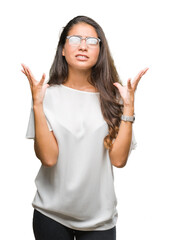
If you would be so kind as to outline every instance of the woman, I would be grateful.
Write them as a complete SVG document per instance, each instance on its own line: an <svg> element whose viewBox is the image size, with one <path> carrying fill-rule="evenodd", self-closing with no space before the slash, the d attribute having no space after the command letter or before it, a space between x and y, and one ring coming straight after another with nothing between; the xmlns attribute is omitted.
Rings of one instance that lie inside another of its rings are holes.
<svg viewBox="0 0 170 240"><path fill-rule="evenodd" d="M40 240L47 240L59 239L70 240L75 238L79 240L94 239L116 240L116 229L117 213L116 206L117 202L114 189L113 174L112 166L124 167L126 163L131 150L135 147L135 140L132 133L132 124L134 120L134 93L139 81L149 68L140 71L132 83L129 78L125 87L121 85L103 30L94 20L85 16L78 16L73 19L63 28L54 60L50 70L50 75L48 83L44 85L45 75L44 73L40 81L36 81L29 68L22 63L22 71L28 79L30 84L33 102L26 137L34 139L35 154L42 164L36 179L37 192L33 202L34 211L33 224L35 239Z"/></svg>

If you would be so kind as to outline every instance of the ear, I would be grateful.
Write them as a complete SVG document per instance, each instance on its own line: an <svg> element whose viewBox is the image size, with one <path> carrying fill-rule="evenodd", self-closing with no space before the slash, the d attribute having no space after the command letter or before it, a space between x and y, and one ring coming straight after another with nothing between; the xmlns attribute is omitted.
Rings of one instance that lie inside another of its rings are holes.
<svg viewBox="0 0 170 240"><path fill-rule="evenodd" d="M62 56L65 56L65 52L63 47L62 52Z"/></svg>

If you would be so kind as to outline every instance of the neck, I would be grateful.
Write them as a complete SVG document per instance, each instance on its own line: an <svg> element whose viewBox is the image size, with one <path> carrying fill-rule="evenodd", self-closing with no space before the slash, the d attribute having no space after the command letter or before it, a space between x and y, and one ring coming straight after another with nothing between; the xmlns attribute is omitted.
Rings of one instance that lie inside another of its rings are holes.
<svg viewBox="0 0 170 240"><path fill-rule="evenodd" d="M68 76L67 81L67 83L70 87L74 87L79 88L88 86L91 84L88 81L89 78L91 73L91 70L85 71L81 70L77 70L73 69L75 70L69 68Z"/></svg>

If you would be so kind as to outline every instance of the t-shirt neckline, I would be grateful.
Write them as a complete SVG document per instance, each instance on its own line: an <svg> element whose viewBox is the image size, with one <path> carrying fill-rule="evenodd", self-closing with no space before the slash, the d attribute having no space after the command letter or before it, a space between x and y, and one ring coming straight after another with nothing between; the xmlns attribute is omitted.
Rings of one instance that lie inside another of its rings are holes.
<svg viewBox="0 0 170 240"><path fill-rule="evenodd" d="M60 84L61 86L68 89L72 91L75 91L87 94L96 94L97 95L101 93L99 92L90 92L76 89L66 86L62 84Z"/></svg>

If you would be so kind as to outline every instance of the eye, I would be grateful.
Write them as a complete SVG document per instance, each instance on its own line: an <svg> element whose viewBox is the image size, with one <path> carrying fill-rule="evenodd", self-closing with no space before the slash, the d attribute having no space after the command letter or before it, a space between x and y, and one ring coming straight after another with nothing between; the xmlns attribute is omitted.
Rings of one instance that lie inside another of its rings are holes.
<svg viewBox="0 0 170 240"><path fill-rule="evenodd" d="M87 44L92 45L97 45L98 43L98 39L93 37L89 37L91 38L87 38Z"/></svg>
<svg viewBox="0 0 170 240"><path fill-rule="evenodd" d="M76 36L71 36L69 39L69 43L72 45L80 44L80 37Z"/></svg>

